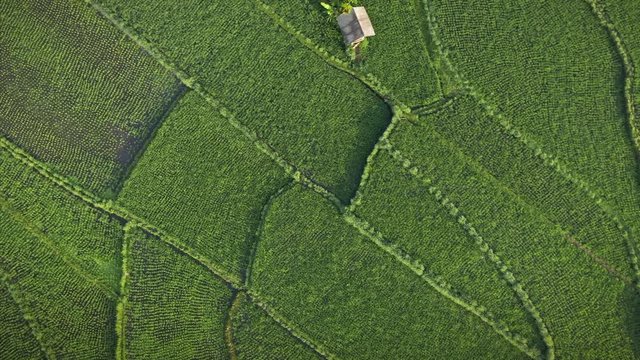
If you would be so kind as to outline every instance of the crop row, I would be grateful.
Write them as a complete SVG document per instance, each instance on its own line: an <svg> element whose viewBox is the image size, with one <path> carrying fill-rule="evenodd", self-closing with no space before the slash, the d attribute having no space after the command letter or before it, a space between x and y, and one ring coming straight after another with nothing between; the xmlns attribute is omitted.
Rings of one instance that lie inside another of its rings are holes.
<svg viewBox="0 0 640 360"><path fill-rule="evenodd" d="M583 179L610 204L618 204L616 210L627 224L635 224L640 215L640 185L636 180L637 165L633 143L629 135L624 92L619 80L625 73L624 64L609 34L594 15L588 2L566 2L544 1L525 7L516 6L506 7L499 1L492 1L486 4L470 4L465 1L428 0L431 16L438 21L437 34L458 75L465 80L477 99L501 122L506 122L531 144L554 156L579 178Z"/></svg>
<svg viewBox="0 0 640 360"><path fill-rule="evenodd" d="M278 324L273 318L266 316L265 312L248 297L245 292L238 292L236 308L230 316L231 325L230 334L238 359L254 359L258 360L275 359L321 359L326 358L293 336L283 327Z"/></svg>
<svg viewBox="0 0 640 360"><path fill-rule="evenodd" d="M405 123L394 131L389 141L403 156L397 166L401 168L406 161L410 162L408 173L427 174L446 198L446 206L454 217L450 221L464 224L472 222L474 231L466 231L473 241L479 235L509 269L528 294L527 298L536 306L538 312L531 312L542 319L549 331L540 331L549 348L547 337L551 336L555 345L555 354L558 358L577 353L589 353L596 357L605 357L615 350L620 358L631 358L631 336L620 314L630 311L632 299L625 294L633 293L633 287L613 276L586 252L569 241L566 232L539 210L527 203L507 186L486 172L480 164L465 156L458 146L436 132L432 124L412 125ZM621 259L625 254L625 244L620 232L609 222L602 223L613 227L609 242L619 239L617 246ZM522 163L524 169L511 179L515 183L518 179L535 178L537 169ZM577 207L572 214L598 218L602 211L593 213ZM382 195L380 199L386 204L395 201ZM564 193L546 192L547 196L564 196ZM581 194L581 190L574 187L565 191ZM487 286L483 279L477 279L476 286ZM512 284L510 276L501 270L505 278ZM491 154L497 158L505 155L500 152ZM456 126L457 131L467 130L464 126ZM525 154L530 151L526 148L518 150ZM363 204L367 205L367 198L363 196ZM461 254L449 254L456 259ZM424 185L424 191L430 192L429 187Z"/></svg>
<svg viewBox="0 0 640 360"><path fill-rule="evenodd" d="M310 174L342 199L347 199L354 193L364 160L387 122L389 115L387 105L357 79L336 68L290 34L265 12L256 10L256 3L245 1L231 7L219 2L188 5L142 1L134 4L117 0L105 0L100 3L108 9L118 9L118 16L131 26L140 37L153 44L165 56L180 69L191 76L192 82L221 100L222 104L245 126L252 130L259 139L269 144L284 157L296 163L302 171ZM169 18L158 14L172 14Z"/></svg>
<svg viewBox="0 0 640 360"><path fill-rule="evenodd" d="M301 186L296 186L275 200L267 216L260 245L257 252L253 270L251 291L260 294L261 298L285 317L298 324L299 328L337 357L418 357L423 358L496 356L502 358L510 358L520 353L481 320L438 292L393 257L383 252L343 219L334 206L320 195ZM487 345L480 348L474 345L479 341ZM455 319L455 329L451 328L451 319ZM385 344L395 344L392 348Z"/></svg>
<svg viewBox="0 0 640 360"><path fill-rule="evenodd" d="M0 79L3 83L0 93L3 103L1 113L0 132L42 160L50 163L70 178L95 192L111 197L118 188L119 182L144 142L180 88L176 78L142 52L130 41L121 41L122 36L112 25L99 17L84 4L78 2L37 0L29 2L11 1L0 3L0 10L4 29L0 44L3 54L0 58Z"/></svg>

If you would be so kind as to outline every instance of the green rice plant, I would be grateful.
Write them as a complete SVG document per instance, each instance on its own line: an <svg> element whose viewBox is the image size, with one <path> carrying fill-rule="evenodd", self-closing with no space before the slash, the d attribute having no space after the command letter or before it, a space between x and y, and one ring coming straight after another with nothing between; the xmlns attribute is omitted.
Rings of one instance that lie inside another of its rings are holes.
<svg viewBox="0 0 640 360"><path fill-rule="evenodd" d="M172 358L287 359L632 359L638 357L640 286L638 251L640 208L637 123L638 9L630 3L605 0L527 2L523 1L363 0L376 31L363 62L350 63L333 16L327 21L321 1L244 0L231 3L219 1L11 0L0 3L0 323L0 359L44 358L79 359Z"/></svg>
<svg viewBox="0 0 640 360"><path fill-rule="evenodd" d="M640 27L637 20L640 15L640 9L631 2L619 2L606 0L602 1L590 0L586 0L592 7L594 13L608 32L617 49L625 68L625 95L627 115L629 119L629 130L633 137L639 155L640 157L640 74L638 74L638 65L640 62L640 48L631 41L640 35Z"/></svg>
<svg viewBox="0 0 640 360"><path fill-rule="evenodd" d="M640 185L638 181L636 156L630 131L625 96L625 66L619 50L608 31L586 1L572 1L568 2L544 1L528 4L515 2L507 5L499 1L482 2L427 0L428 9L437 27L436 33L455 71L466 81L470 92L492 118L508 131L516 131L522 141L556 159L558 163L584 182L617 211L626 226L635 226L640 223Z"/></svg>
<svg viewBox="0 0 640 360"><path fill-rule="evenodd" d="M131 359L149 357L152 353L154 358L179 359L224 358L228 354L224 339L224 317L230 302L231 290L219 279L214 278L206 269L156 238L147 234L134 224L127 228L127 256L123 273L127 275L123 281L124 289L118 324L120 342L119 359Z"/></svg>
<svg viewBox="0 0 640 360"><path fill-rule="evenodd" d="M2 278L3 290L7 288L32 331L38 346L34 348L36 342L30 341L20 345L32 347L25 352L24 357L31 353L43 351L47 358L75 358L98 359L114 358L115 353L115 334L114 328L116 300L116 294L109 288L102 286L100 279L85 271L72 254L68 254L56 244L47 239L45 235L31 228L24 216L11 207L4 199L0 199L0 274ZM2 324L9 320L3 317Z"/></svg>
<svg viewBox="0 0 640 360"><path fill-rule="evenodd" d="M268 317L260 307L252 302L245 292L239 292L235 301L235 308L229 316L230 336L234 346L237 359L275 360L322 359L321 355L315 352L302 341L292 336L272 318Z"/></svg>
<svg viewBox="0 0 640 360"><path fill-rule="evenodd" d="M193 3L187 5L179 3L144 1L133 3L116 0L106 0L99 3L108 9L117 9L116 15L135 30L138 36L151 43L181 71L198 81L194 88L215 98L244 126L281 155L345 201L349 199L355 191L365 159L390 117L387 105L357 79L337 69L297 40L251 1L244 1L232 6L222 2Z"/></svg>
<svg viewBox="0 0 640 360"><path fill-rule="evenodd" d="M0 358L7 359L41 359L44 354L31 328L18 304L11 294L7 285L5 277L0 280L0 318L2 321L2 327L0 327Z"/></svg>
<svg viewBox="0 0 640 360"><path fill-rule="evenodd" d="M461 151L470 158L475 159L494 178L523 201L537 210L547 219L563 228L571 237L587 247L604 259L615 269L626 277L636 277L631 266L627 244L632 241L631 234L618 229L619 223L600 205L601 201L592 193L581 187L580 183L560 172L547 160L541 157L542 153L531 149L506 130L482 109L471 96L464 96L457 99L451 107L440 112L427 115L422 121L430 125L443 136L459 146ZM412 139L415 144L409 151L416 156L420 156L424 150L430 146L426 138L418 142ZM408 129L401 134L411 138L410 133L416 129ZM618 206L626 206L618 202Z"/></svg>
<svg viewBox="0 0 640 360"><path fill-rule="evenodd" d="M342 219L341 214L320 195L300 186L296 186L275 199L265 220L265 228L256 253L250 291L285 317L298 324L299 330L313 338L323 353L340 358L443 358L519 358L522 354L477 317L443 296L395 258L386 253ZM474 346L479 340L483 343L482 347ZM450 319L457 319L453 325Z"/></svg>
<svg viewBox="0 0 640 360"><path fill-rule="evenodd" d="M180 100L175 109L167 118L124 186L117 203L129 209L168 232L182 239L192 248L222 267L240 281L244 275L256 230L259 225L262 208L270 196L288 181L285 172L267 156L262 153L221 115L213 111L208 103L193 91Z"/></svg>
<svg viewBox="0 0 640 360"><path fill-rule="evenodd" d="M102 285L115 291L119 278L119 252L122 235L121 223L107 213L91 208L75 196L66 192L33 168L25 165L4 149L0 149L0 198L24 216L29 228L38 233L66 253L74 255L82 269L99 279Z"/></svg>
<svg viewBox="0 0 640 360"><path fill-rule="evenodd" d="M442 95L438 77L432 65L432 54L430 54L430 39L426 36L428 32L427 25L418 12L422 10L411 0L389 2L380 0L368 0L358 5L365 7L371 19L376 35L368 40L367 50L362 63L358 66L359 70L373 74L401 100L410 106L428 103ZM321 8L317 7L317 0L286 1L282 0L261 0L292 24L297 29L336 56L342 56L345 47L336 19L327 22Z"/></svg>
<svg viewBox="0 0 640 360"><path fill-rule="evenodd" d="M106 197L111 197L117 193L122 179L149 136L171 105L173 99L182 89L176 78L122 35L112 25L81 2L60 0L50 1L42 0L26 1L10 0L0 3L0 19L3 29L0 39L0 96L2 103L0 110L0 133L83 186Z"/></svg>
<svg viewBox="0 0 640 360"><path fill-rule="evenodd" d="M559 359L577 353L603 359L615 352L619 358L633 358L632 347L633 333L630 329L633 303L627 294L637 291L628 275L615 273L598 255L577 245L567 233L485 172L483 168L465 158L455 146L435 132L431 125L414 126L406 123L397 128L390 138L392 155L396 151L397 166L404 167L407 161L417 169L419 175L407 174L421 179L425 187L436 186L433 197L451 211L451 221L457 221L495 264L533 316L539 317L547 329L540 327L540 333L548 344L553 344L554 353ZM500 264L505 264L516 279L503 270ZM624 252L624 240L616 245ZM536 306L536 310L528 308L527 301Z"/></svg>
<svg viewBox="0 0 640 360"><path fill-rule="evenodd" d="M544 347L536 329L535 322L523 308L519 299L502 277L490 260L486 258L462 226L451 218L451 210L439 203L426 185L399 166L387 150L383 149L371 164L372 171L366 185L361 191L362 200L354 210L355 214L369 221L371 225L383 233L389 241L399 246L412 258L420 259L433 274L455 288L458 296L473 304L480 305L496 325L509 329L514 339L523 339L526 346L532 349L540 349Z"/></svg>

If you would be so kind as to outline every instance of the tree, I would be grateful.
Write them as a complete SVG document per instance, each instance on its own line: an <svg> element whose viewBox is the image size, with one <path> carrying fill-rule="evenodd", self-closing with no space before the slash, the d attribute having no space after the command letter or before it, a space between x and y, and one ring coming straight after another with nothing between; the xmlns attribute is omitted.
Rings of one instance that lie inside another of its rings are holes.
<svg viewBox="0 0 640 360"><path fill-rule="evenodd" d="M344 13L348 13L354 6L359 4L359 0L333 0L331 1L321 1L320 3L322 7L326 9L328 15L333 18L334 17Z"/></svg>

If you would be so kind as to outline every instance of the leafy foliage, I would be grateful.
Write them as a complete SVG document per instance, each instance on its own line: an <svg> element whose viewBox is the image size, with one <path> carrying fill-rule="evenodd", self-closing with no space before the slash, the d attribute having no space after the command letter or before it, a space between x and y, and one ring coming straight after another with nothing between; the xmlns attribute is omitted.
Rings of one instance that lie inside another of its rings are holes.
<svg viewBox="0 0 640 360"><path fill-rule="evenodd" d="M353 6L359 5L359 0L333 0L329 2L320 1L320 5L327 11L327 15L331 18L333 18L339 14L348 13L352 10Z"/></svg>

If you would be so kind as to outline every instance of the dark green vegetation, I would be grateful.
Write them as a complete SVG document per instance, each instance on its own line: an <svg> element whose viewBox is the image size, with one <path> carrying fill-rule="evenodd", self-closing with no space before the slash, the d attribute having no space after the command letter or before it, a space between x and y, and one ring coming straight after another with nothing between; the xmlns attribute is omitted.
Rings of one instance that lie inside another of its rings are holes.
<svg viewBox="0 0 640 360"><path fill-rule="evenodd" d="M372 91L360 85L356 79L334 68L312 53L273 21L267 14L257 9L254 2L245 0L231 6L227 3L218 1L186 4L179 2L136 1L134 5L124 0L105 0L105 6L122 9L121 16L126 20L134 15L140 35L152 43L206 92L216 98L258 138L265 141L286 159L297 164L306 175L311 176L346 201L353 194L366 157L386 124L389 114L387 107ZM158 17L158 13L171 14L171 22L165 17Z"/></svg>
<svg viewBox="0 0 640 360"><path fill-rule="evenodd" d="M640 230L639 110L640 8L631 1L484 1L442 0L364 1L376 31L361 62L350 62L336 24L328 20L319 1L239 0L232 3L219 1L9 0L0 4L0 343L0 359L134 359L138 358L213 359L640 359L638 238Z"/></svg>
<svg viewBox="0 0 640 360"><path fill-rule="evenodd" d="M63 0L49 1L4 1L0 6L0 20L3 30L0 40L0 95L2 99L0 132L38 158L48 162L62 173L93 191L110 196L117 191L122 178L146 139L170 106L174 96L182 91L175 77L147 56L131 42L123 42L122 33L97 17L81 3Z"/></svg>
<svg viewBox="0 0 640 360"><path fill-rule="evenodd" d="M422 10L419 1L409 0L401 0L390 3L384 0L369 0L364 3L377 35L369 40L364 60L359 69L374 75L400 99L410 106L427 104L442 95L438 77L434 72L428 49L429 45L425 19L420 16ZM328 22L326 16L320 9L319 1L313 0L287 1L283 0L263 0L287 21L323 47L334 56L346 58L342 36L336 23Z"/></svg>
<svg viewBox="0 0 640 360"><path fill-rule="evenodd" d="M222 358L227 352L223 335L225 311L232 293L224 283L193 261L185 261L180 253L157 239L147 235L133 224L128 230L123 251L125 276L121 284L122 301L119 310L117 327L120 341L118 350L120 358L143 358L153 353L154 357L167 359L180 357L193 359L208 358Z"/></svg>
<svg viewBox="0 0 640 360"><path fill-rule="evenodd" d="M142 215L148 220L184 240L192 248L220 265L221 270L240 281L242 277L264 204L270 196L287 181L284 171L248 141L214 109L195 93L188 93L179 102L174 110L167 118L126 183L118 200L122 205Z"/></svg>

